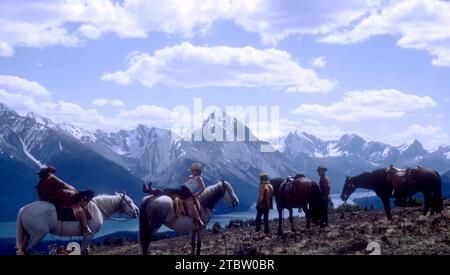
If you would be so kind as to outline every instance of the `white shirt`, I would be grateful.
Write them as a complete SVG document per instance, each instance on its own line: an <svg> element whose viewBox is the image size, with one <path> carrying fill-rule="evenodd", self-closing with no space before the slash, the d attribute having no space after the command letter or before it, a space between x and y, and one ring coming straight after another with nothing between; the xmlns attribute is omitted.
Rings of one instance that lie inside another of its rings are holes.
<svg viewBox="0 0 450 275"><path fill-rule="evenodd" d="M197 178L200 177L201 179L201 176L196 176L190 175L188 179L185 181L183 185L189 189L192 193L194 193L198 186Z"/></svg>

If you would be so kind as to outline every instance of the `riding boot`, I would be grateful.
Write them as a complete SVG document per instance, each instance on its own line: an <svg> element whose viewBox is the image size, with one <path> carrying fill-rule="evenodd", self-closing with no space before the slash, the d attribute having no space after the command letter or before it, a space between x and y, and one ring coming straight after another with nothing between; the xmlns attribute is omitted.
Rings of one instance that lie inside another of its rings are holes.
<svg viewBox="0 0 450 275"><path fill-rule="evenodd" d="M160 190L156 189L151 186L153 184L149 183L150 184L144 183L143 186L143 192L150 195L162 195L164 192Z"/></svg>
<svg viewBox="0 0 450 275"><path fill-rule="evenodd" d="M189 209L193 219L196 224L198 230L202 229L204 226L204 224L202 220L201 221L200 213L198 209L194 198L192 198L192 203L188 205L190 205L190 209Z"/></svg>
<svg viewBox="0 0 450 275"><path fill-rule="evenodd" d="M82 233L84 236L88 236L92 234L92 232L87 223L87 219L86 215L84 211L85 210L80 207L78 208L74 208L75 215L76 219L80 222L80 225Z"/></svg>

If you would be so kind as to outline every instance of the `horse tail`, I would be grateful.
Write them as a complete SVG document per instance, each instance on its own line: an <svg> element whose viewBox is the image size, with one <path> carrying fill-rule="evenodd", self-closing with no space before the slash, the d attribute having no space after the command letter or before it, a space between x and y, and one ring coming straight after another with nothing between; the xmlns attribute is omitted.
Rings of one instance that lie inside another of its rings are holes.
<svg viewBox="0 0 450 275"><path fill-rule="evenodd" d="M443 207L443 203L442 186L442 182L441 177L438 172L435 171L436 174L438 179L437 186L433 192L432 202L436 212L439 213L442 211Z"/></svg>
<svg viewBox="0 0 450 275"><path fill-rule="evenodd" d="M144 199L140 206L139 217L139 241L141 245L143 254L146 255L148 254L148 248L150 243L151 233L150 231L148 215L146 209L150 200L148 199Z"/></svg>
<svg viewBox="0 0 450 275"><path fill-rule="evenodd" d="M25 254L25 250L26 236L27 233L23 225L22 218L23 212L23 208L21 208L18 213L16 223L16 248L17 254L21 255Z"/></svg>
<svg viewBox="0 0 450 275"><path fill-rule="evenodd" d="M313 222L318 222L320 219L321 213L321 209L320 190L319 186L317 183L313 182L311 186L311 193L310 202L311 214Z"/></svg>

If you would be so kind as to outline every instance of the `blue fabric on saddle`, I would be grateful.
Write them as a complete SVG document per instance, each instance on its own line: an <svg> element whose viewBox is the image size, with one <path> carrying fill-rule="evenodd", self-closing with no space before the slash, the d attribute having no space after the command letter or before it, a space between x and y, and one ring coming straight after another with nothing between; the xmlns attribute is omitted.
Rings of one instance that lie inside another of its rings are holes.
<svg viewBox="0 0 450 275"><path fill-rule="evenodd" d="M69 207L62 207L55 205L57 215L57 219L60 221L77 221L74 214L73 208ZM87 211L87 215L86 216L88 220L91 220L92 218L91 214Z"/></svg>

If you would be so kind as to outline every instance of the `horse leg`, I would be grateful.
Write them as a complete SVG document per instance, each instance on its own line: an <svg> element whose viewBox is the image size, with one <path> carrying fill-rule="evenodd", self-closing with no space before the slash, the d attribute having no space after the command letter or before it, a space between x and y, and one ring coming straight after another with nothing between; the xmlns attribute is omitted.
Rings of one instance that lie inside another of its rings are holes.
<svg viewBox="0 0 450 275"><path fill-rule="evenodd" d="M381 198L382 200L382 201L387 217L387 218L390 222L392 220L391 209L390 205L390 201L389 197L385 197Z"/></svg>
<svg viewBox="0 0 450 275"><path fill-rule="evenodd" d="M191 236L191 254L194 255L195 255L195 250L196 246L197 238L198 231L192 231Z"/></svg>
<svg viewBox="0 0 450 275"><path fill-rule="evenodd" d="M282 209L278 209L279 218L278 223L278 229L277 233L278 235L282 235L283 234L282 225L282 211L283 211Z"/></svg>
<svg viewBox="0 0 450 275"><path fill-rule="evenodd" d="M202 233L202 231L198 231L197 236L197 244L196 249L197 249L196 253L198 253L195 255L200 255L201 249Z"/></svg>
<svg viewBox="0 0 450 275"><path fill-rule="evenodd" d="M296 231L294 227L294 221L293 214L293 210L291 207L289 210L289 219L291 226L291 231L294 232Z"/></svg>
<svg viewBox="0 0 450 275"><path fill-rule="evenodd" d="M431 207L432 195L430 192L423 192L424 198L424 208L423 215L427 215L427 214L429 211Z"/></svg>
<svg viewBox="0 0 450 275"><path fill-rule="evenodd" d="M306 226L305 228L306 230L310 229L310 225L311 215L310 211L307 206L308 205L303 205L303 207L302 208L305 214L306 222Z"/></svg>
<svg viewBox="0 0 450 275"><path fill-rule="evenodd" d="M83 241L82 241L80 246L81 254L82 255L88 255L88 247L94 235L95 234L91 234L91 235L84 237Z"/></svg>
<svg viewBox="0 0 450 275"><path fill-rule="evenodd" d="M31 253L33 248L40 242L41 242L48 233L48 232L46 233L30 233L30 237L28 242L26 246L25 252L27 255Z"/></svg>

